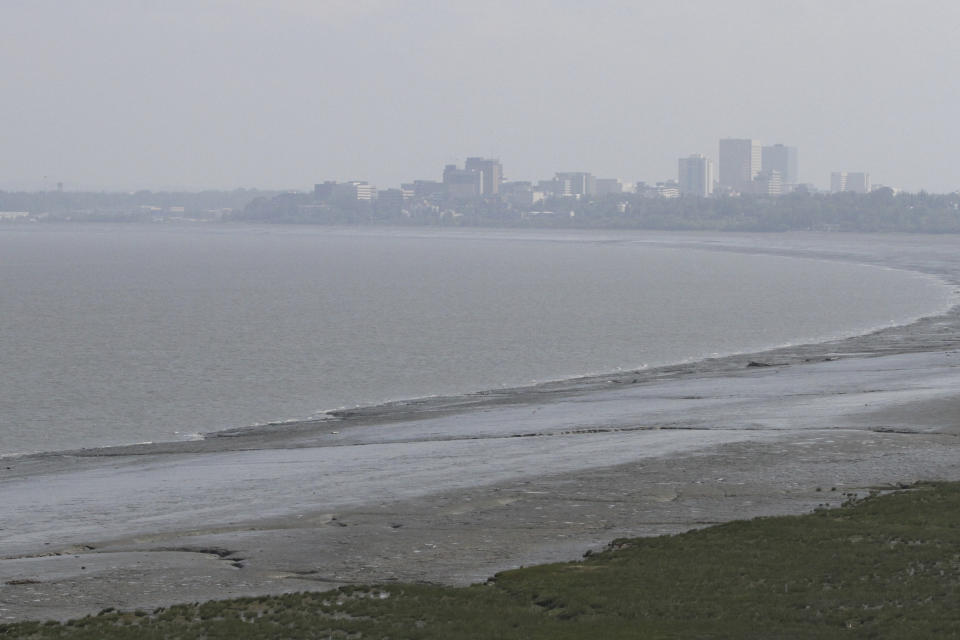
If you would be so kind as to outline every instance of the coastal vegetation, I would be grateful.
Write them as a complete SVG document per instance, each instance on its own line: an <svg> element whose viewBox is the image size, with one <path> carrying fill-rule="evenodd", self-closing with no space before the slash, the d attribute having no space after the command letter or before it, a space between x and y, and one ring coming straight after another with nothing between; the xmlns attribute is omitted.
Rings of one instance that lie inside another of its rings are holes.
<svg viewBox="0 0 960 640"><path fill-rule="evenodd" d="M315 201L313 195L291 193L253 199L242 211L233 212L229 219L260 222L306 224L378 224L456 226L492 226L530 228L584 228L717 231L777 231L800 230L826 231L960 233L960 194L894 193L891 189L883 188L867 194L850 193L816 194L801 191L778 197L768 196L651 198L638 194L616 194L587 198L550 198L530 206L516 206L499 199L412 201L385 208L374 201L344 203Z"/></svg>
<svg viewBox="0 0 960 640"><path fill-rule="evenodd" d="M31 220L42 222L126 222L153 223L174 220L214 221L292 224L537 228L576 228L723 231L789 231L793 230L863 232L960 233L960 192L942 194L894 192L887 187L864 194L848 192L828 194L799 191L782 196L694 197L662 198L627 192L586 198L554 197L528 205L518 205L501 198L456 199L444 197L414 198L407 200L323 200L312 193L245 190L196 192L77 193L55 192L24 193L0 192L0 222Z"/></svg>
<svg viewBox="0 0 960 640"><path fill-rule="evenodd" d="M148 611L119 612L107 609L98 615L66 622L28 622L0 627L0 638L183 638L475 638L524 639L676 637L721 638L918 638L953 637L960 634L960 483L922 483L900 491L877 491L863 500L849 493L843 506L801 516L757 518L669 536L614 541L607 550L575 562L551 564L502 572L485 584L459 588L420 584L343 587L332 591L187 604Z"/></svg>

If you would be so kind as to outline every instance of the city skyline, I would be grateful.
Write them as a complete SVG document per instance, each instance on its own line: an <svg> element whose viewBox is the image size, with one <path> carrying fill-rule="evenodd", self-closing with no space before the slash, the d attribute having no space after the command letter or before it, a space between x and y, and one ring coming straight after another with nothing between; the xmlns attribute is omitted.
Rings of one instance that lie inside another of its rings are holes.
<svg viewBox="0 0 960 640"><path fill-rule="evenodd" d="M501 158L467 157L461 169L456 163L444 164L440 179L408 179L398 185L377 185L361 175L342 181L326 179L313 183L312 194L324 199L375 200L386 192L403 200L441 191L454 199L501 198L516 202L518 186L522 192L521 203L529 200L528 191L533 193L533 202L551 196L589 197L619 193L655 193L663 197L733 195L783 195L801 188L809 192L832 192L851 191L863 194L885 185L872 183L869 172L830 171L828 187L823 188L811 181L800 181L798 147L781 144L765 145L758 139L721 138L718 142L717 162L710 156L698 152L679 158L675 174L662 180L625 180L621 177L601 177L589 171L556 171L552 179L515 179L505 176ZM254 186L236 188L243 189L303 193L311 188L264 189ZM66 188L59 180L53 188L26 189L27 192L60 191L84 191ZM215 191L219 189L161 189L155 191ZM126 190L102 190L121 194ZM891 187L895 192L903 189Z"/></svg>
<svg viewBox="0 0 960 640"><path fill-rule="evenodd" d="M129 3L121 0L93 0L84 4L13 0L0 9L0 43L9 63L0 67L0 79L9 97L0 107L5 134L0 163L0 189L47 188L132 190L165 188L305 188L321 177L345 182L359 176L384 186L436 175L435 167L466 162L466 154L509 159L505 177L523 180L574 169L631 180L658 181L675 176L677 159L695 153L714 154L717 135L786 142L803 150L802 180L826 189L831 172L869 170L874 181L914 191L950 192L959 187L951 157L960 144L960 93L949 79L960 62L951 27L960 20L960 6L939 2L848 4L815 1L785 8L758 1L622 3L602 0L588 5L540 1L436 4L387 0L312 2L304 0L239 3L212 0Z"/></svg>
<svg viewBox="0 0 960 640"><path fill-rule="evenodd" d="M509 201L530 204L549 196L584 197L634 192L656 193L662 197L730 195L755 195L780 196L801 188L809 193L822 190L814 183L800 180L798 147L779 143L764 145L760 140L721 138L718 142L717 162L702 153L696 153L678 159L676 177L658 181L626 181L619 177L600 177L588 171L555 171L553 179L527 180L505 179L502 164L499 158L468 157L462 168L455 164L445 164L441 180L417 180L402 182L399 189L392 186L383 191L395 192L389 196L404 199L442 192L453 199L504 197ZM830 172L828 192L852 191L867 194L872 188L869 172L852 172L844 170ZM314 185L314 195L336 188L337 182L329 180ZM342 185L363 184L377 192L376 186L364 181L350 180Z"/></svg>

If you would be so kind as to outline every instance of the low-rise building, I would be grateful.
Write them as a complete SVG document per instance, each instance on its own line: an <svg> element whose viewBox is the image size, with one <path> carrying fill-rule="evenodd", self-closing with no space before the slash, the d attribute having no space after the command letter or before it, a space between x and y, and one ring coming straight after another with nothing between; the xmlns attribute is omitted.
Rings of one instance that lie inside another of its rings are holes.
<svg viewBox="0 0 960 640"><path fill-rule="evenodd" d="M454 164L449 164L444 167L443 178L443 183L447 197L458 199L466 199L480 197L483 193L483 172L473 169L460 169Z"/></svg>
<svg viewBox="0 0 960 640"><path fill-rule="evenodd" d="M579 198L587 196L593 196L596 192L596 179L589 172L557 172L554 179L556 186L556 195L564 197L575 197Z"/></svg>
<svg viewBox="0 0 960 640"><path fill-rule="evenodd" d="M831 192L837 193L842 192L867 193L871 191L870 174L863 172L853 172L841 171L831 173Z"/></svg>
<svg viewBox="0 0 960 640"><path fill-rule="evenodd" d="M619 179L613 178L595 178L595 195L602 196L613 194L619 194L624 192L624 188L623 184Z"/></svg>

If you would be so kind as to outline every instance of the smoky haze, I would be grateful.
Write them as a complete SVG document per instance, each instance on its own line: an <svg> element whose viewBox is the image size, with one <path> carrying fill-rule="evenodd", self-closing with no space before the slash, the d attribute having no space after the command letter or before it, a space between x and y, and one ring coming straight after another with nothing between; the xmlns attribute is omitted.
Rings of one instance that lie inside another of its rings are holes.
<svg viewBox="0 0 960 640"><path fill-rule="evenodd" d="M473 155L501 158L507 179L537 180L559 171L589 171L598 176L653 181L676 177L677 158L700 152L716 160L719 137L749 137L800 148L800 180L827 188L831 170L869 171L876 182L910 190L951 191L960 187L953 159L960 147L960 84L955 81L960 59L955 33L960 5L950 2L608 2L437 2L376 0L278 1L150 0L4 0L0 13L2 153L0 157L0 189L41 189L63 182L67 189L308 188L317 181L363 179L385 188L411 179L438 179L443 165Z"/></svg>

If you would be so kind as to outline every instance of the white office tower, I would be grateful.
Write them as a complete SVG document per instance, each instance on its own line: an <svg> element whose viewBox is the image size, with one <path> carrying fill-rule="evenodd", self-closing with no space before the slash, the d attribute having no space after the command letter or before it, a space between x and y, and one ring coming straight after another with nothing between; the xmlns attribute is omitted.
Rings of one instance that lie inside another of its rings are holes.
<svg viewBox="0 0 960 640"><path fill-rule="evenodd" d="M689 196L707 197L713 194L713 164L711 160L700 154L695 154L688 157L679 159L678 166L678 176L679 190L682 195Z"/></svg>

